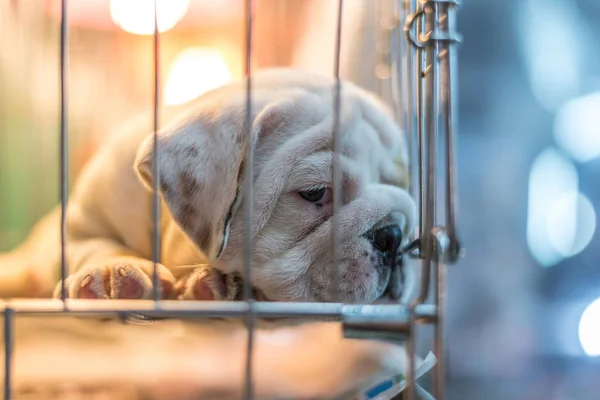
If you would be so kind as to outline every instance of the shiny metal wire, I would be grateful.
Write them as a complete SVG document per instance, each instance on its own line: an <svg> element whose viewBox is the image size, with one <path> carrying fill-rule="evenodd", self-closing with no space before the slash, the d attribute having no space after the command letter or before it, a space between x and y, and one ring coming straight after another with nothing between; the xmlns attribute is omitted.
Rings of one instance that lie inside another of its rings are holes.
<svg viewBox="0 0 600 400"><path fill-rule="evenodd" d="M418 156L417 142L418 140L418 96L417 84L419 80L414 78L415 71L418 70L417 57L417 49L410 45L403 34L399 41L405 45L400 49L405 51L403 63L401 64L404 88L403 93L403 102L404 114L406 117L405 129L409 137L410 149L409 169L411 178L410 192L414 199L419 199L419 184L420 174L415 167ZM403 0L402 14L399 17L399 25L404 29L404 23L411 14L416 12L417 0Z"/></svg>
<svg viewBox="0 0 600 400"><path fill-rule="evenodd" d="M402 22L406 17L407 12L406 5L404 0L393 0L393 19L394 23L391 33L391 75L392 97L397 116L398 121L402 130L406 136L408 147L408 171L412 171L414 159L412 152L414 145L414 139L411 128L409 96L410 90L409 83L410 85L409 76L406 66L408 58L407 43L404 39ZM414 191L416 187L412 175L409 175L408 189L412 196L416 198Z"/></svg>
<svg viewBox="0 0 600 400"><path fill-rule="evenodd" d="M249 303L241 301L237 302L222 301L208 302L169 300L162 300L160 308L156 308L154 300L101 300L67 299L68 311L64 311L62 302L58 299L48 300L23 300L0 301L0 313L10 309L17 316L47 316L68 314L80 317L127 317L142 314L150 317L209 318L228 317L244 319L248 313ZM379 319L386 324L392 326L406 326L408 309L405 305L393 304L371 305L356 305L337 303L299 303L253 302L255 315L262 317L324 319L340 320L347 316L369 315L372 320ZM419 323L431 323L437 318L435 306L428 304L423 304L415 308L415 314Z"/></svg>
<svg viewBox="0 0 600 400"><path fill-rule="evenodd" d="M451 243L448 256L451 261L455 261L461 256L463 251L459 241L456 224L458 210L457 197L455 156L456 152L454 136L457 130L457 121L458 117L457 102L458 91L457 78L457 66L456 44L461 42L461 38L456 32L456 7L460 5L456 2L440 3L441 10L440 23L444 31L449 32L448 39L440 41L442 47L439 54L441 79L441 95L440 99L444 113L443 118L445 124L446 150L446 174L445 178L446 186L446 224Z"/></svg>
<svg viewBox="0 0 600 400"><path fill-rule="evenodd" d="M402 21L404 13L404 8L401 0L392 0L391 9L391 21L388 26L381 22L382 28L388 30L389 41L390 77L391 93L391 97L395 116L403 131L407 136L409 150L412 146L412 138L409 132L406 104L406 100L402 97L407 91L405 76L403 72L403 62L406 52L406 44L403 38L400 21ZM411 159L409 156L409 170L411 170Z"/></svg>
<svg viewBox="0 0 600 400"><path fill-rule="evenodd" d="M61 251L61 300L67 297L65 282L68 267L67 260L67 219L69 163L68 144L68 35L67 0L61 0L60 50L60 152L60 191L61 213L60 235Z"/></svg>
<svg viewBox="0 0 600 400"><path fill-rule="evenodd" d="M160 56L159 52L160 48L160 33L158 27L158 17L157 0L154 0L154 21L153 44L153 65L154 69L153 80L154 89L153 110L153 146L152 169L153 184L152 203L152 247L153 269L152 279L153 285L153 297L158 308L158 302L161 298L161 290L158 277L158 265L161 261L161 234L160 230L161 208L161 200L159 191L160 185L159 150L158 132L159 126L159 113L160 91L159 87L160 81Z"/></svg>
<svg viewBox="0 0 600 400"><path fill-rule="evenodd" d="M434 344L433 348L434 352L439 358L433 370L433 390L435 398L440 400L445 398L445 389L446 369L444 345L444 325L445 303L446 298L445 289L445 283L446 271L445 264L448 258L450 249L450 238L445 228L435 227L432 233L435 241L436 251L438 255L438 259L434 262L436 279L434 282L434 303L437 310L437 320L434 326Z"/></svg>
<svg viewBox="0 0 600 400"><path fill-rule="evenodd" d="M244 60L246 83L246 104L245 125L247 140L245 160L244 213L245 222L244 245L244 277L243 298L247 303L247 313L245 321L248 334L246 352L244 398L248 400L253 399L253 377L252 364L254 344L254 335L256 314L252 292L252 279L251 270L253 251L252 251L253 177L254 154L253 147L254 142L252 124L252 55L253 33L253 21L254 5L253 0L245 0L245 49Z"/></svg>
<svg viewBox="0 0 600 400"><path fill-rule="evenodd" d="M331 291L331 301L337 301L341 298L340 293L340 285L341 281L339 268L340 254L340 246L338 233L340 221L339 213L342 206L344 197L343 193L344 189L342 179L341 163L340 159L343 143L343 139L340 127L341 109L341 94L340 63L342 39L343 0L338 0L337 9L336 40L335 44L334 65L334 71L335 85L333 89L333 155L332 159L333 203L333 214L331 218L332 265L330 291Z"/></svg>

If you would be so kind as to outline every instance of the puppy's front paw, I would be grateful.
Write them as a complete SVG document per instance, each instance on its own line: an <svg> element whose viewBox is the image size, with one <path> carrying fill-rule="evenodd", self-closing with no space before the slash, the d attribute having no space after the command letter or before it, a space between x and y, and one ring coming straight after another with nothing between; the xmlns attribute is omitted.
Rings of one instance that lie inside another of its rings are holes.
<svg viewBox="0 0 600 400"><path fill-rule="evenodd" d="M93 299L153 299L153 285L152 281L153 271L153 263L147 260L132 258L120 258L111 260L105 263L87 265L65 280L66 294L68 298ZM168 269L158 263L157 268L158 277L161 293L161 298L166 299L172 296L175 279ZM60 298L61 294L60 281L54 292L54 297Z"/></svg>
<svg viewBox="0 0 600 400"><path fill-rule="evenodd" d="M208 266L199 266L176 282L174 291L176 299L185 300L196 300L209 301L214 300L218 301L223 300L227 300L228 294L225 276L216 269Z"/></svg>

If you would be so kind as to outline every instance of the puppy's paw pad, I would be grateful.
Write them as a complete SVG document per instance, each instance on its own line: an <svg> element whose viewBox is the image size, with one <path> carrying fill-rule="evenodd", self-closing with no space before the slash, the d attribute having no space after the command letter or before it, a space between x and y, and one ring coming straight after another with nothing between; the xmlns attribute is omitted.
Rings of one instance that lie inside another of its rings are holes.
<svg viewBox="0 0 600 400"><path fill-rule="evenodd" d="M107 291L105 274L101 274L102 271L97 271L97 273L90 273L83 276L78 282L77 286L73 285L74 286L70 291L67 287L67 292L69 293L69 297L85 299L103 299L108 298Z"/></svg>
<svg viewBox="0 0 600 400"><path fill-rule="evenodd" d="M227 293L223 275L217 269L206 267L198 267L189 275L183 278L178 282L176 290L178 294L178 299L185 300L193 300L208 301L215 300L220 301L226 298Z"/></svg>
<svg viewBox="0 0 600 400"><path fill-rule="evenodd" d="M141 299L147 297L147 293L146 292L152 289L152 283L150 279L139 267L129 264L123 263L112 267L110 275L110 297L114 299Z"/></svg>

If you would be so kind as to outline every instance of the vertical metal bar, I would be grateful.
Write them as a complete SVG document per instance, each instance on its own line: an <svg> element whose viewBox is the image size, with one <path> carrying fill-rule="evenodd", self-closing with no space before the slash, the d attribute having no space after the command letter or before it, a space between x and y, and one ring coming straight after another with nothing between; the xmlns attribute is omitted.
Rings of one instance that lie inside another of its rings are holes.
<svg viewBox="0 0 600 400"><path fill-rule="evenodd" d="M4 352L5 359L4 372L4 400L12 400L12 375L13 359L14 337L14 328L13 324L14 310L11 308L6 308L4 312Z"/></svg>
<svg viewBox="0 0 600 400"><path fill-rule="evenodd" d="M439 72L437 54L439 54L439 42L434 40L426 46L427 52L428 71L425 76L427 90L426 97L427 108L426 115L427 124L425 130L427 151L426 194L425 219L424 230L421 234L425 236L425 255L428 260L432 260L433 252L433 241L431 233L435 225L436 213L435 204L436 206L437 182L437 146L439 126ZM425 25L426 33L429 37L433 34L437 13L437 7L431 8L428 2L425 7Z"/></svg>
<svg viewBox="0 0 600 400"><path fill-rule="evenodd" d="M152 228L153 226L152 241L153 273L152 279L153 283L153 297L156 303L161 297L161 288L159 287L158 270L158 264L161 260L161 242L160 221L161 217L159 188L160 186L160 172L158 158L159 151L158 142L159 112L159 66L160 68L158 17L157 0L154 0L154 22L153 43L154 87L153 112L153 157L152 164L153 186L152 211Z"/></svg>
<svg viewBox="0 0 600 400"><path fill-rule="evenodd" d="M427 227L430 238L428 254L431 261L435 251L435 264L434 303L439 307L443 302L443 292L444 287L442 262L444 249L440 246L439 237L434 234L435 221L437 178L438 174L436 166L438 151L437 147L439 138L441 122L444 118L442 105L443 99L439 94L443 95L444 89L440 87L442 82L440 78L440 58L444 44L439 39L443 24L439 24L444 18L441 11L442 3L432 2L431 10L426 15L432 34L433 41L428 45L431 50L432 83L431 96L431 103L432 109L431 118L433 125L430 132L429 157L435 157L428 162L431 168L429 182L431 193L428 194L431 208L432 208ZM439 361L434 367L433 376L434 395L437 400L443 400L444 367L443 362L443 309L437 307L438 318L435 322L434 329L434 352Z"/></svg>
<svg viewBox="0 0 600 400"><path fill-rule="evenodd" d="M375 36L375 42L376 58L375 62L374 71L376 83L377 94L381 97L383 96L383 84L381 76L379 69L381 65L385 63L385 58L384 51L382 51L383 43L382 37L385 33L385 28L382 23L383 11L383 7L382 0L374 0L374 12Z"/></svg>
<svg viewBox="0 0 600 400"><path fill-rule="evenodd" d="M422 152L422 126L420 116L422 111L421 102L421 73L423 66L421 50L408 41L406 36L400 36L404 45L405 61L402 65L405 70L402 74L404 87L403 96L403 109L406 120L404 124L408 137L409 151L409 163L408 168L410 176L410 184L409 188L411 195L419 200L419 207L422 207L423 201L422 183L421 183L423 159ZM421 294L412 303L410 309L410 332L406 347L408 359L407 384L403 398L405 400L415 400L415 373L416 337L415 308L423 294L421 289ZM417 12L417 0L404 0L401 24L407 18L414 18ZM422 228L423 220L421 211L417 236L423 232ZM417 28L417 24L411 24L407 27L414 32ZM417 160L412 159L416 154Z"/></svg>
<svg viewBox="0 0 600 400"><path fill-rule="evenodd" d="M406 13L403 4L403 0L394 0L392 12L393 16L393 27L390 34L391 38L391 50L390 48L391 65L392 99L397 113L398 121L408 141L409 156L407 164L409 175L412 167L411 152L413 138L409 131L409 122L406 98L408 92L406 67L404 67L405 61L408 57L408 44L403 34L402 23L406 17ZM413 187L412 182L412 178L409 177L409 190Z"/></svg>
<svg viewBox="0 0 600 400"><path fill-rule="evenodd" d="M433 386L434 396L436 400L443 400L445 397L445 370L444 347L444 337L443 330L444 326L445 288L445 267L441 261L437 261L435 264L437 277L436 288L434 296L437 312L437 318L435 322L434 333L434 353L438 360L434 367Z"/></svg>
<svg viewBox="0 0 600 400"><path fill-rule="evenodd" d="M432 247L431 231L434 225L435 214L436 152L436 133L437 125L435 121L437 117L434 106L435 88L434 90L435 71L431 48L427 42L433 28L428 2L410 3L411 9L414 5L414 15L424 15L424 20L419 16L415 26L414 38L419 36L418 41L423 44L416 49L416 102L417 110L413 117L417 127L416 131L418 156L420 221L419 228L419 234L420 238L419 249L421 260L421 280L418 296L411 304L411 335L408 348L409 353L409 372L407 378L407 399L411 400L415 399L415 343L416 339L415 312L416 306L425 302L428 297L431 273Z"/></svg>
<svg viewBox="0 0 600 400"><path fill-rule="evenodd" d="M436 102L439 107L440 117L444 122L446 167L445 176L445 227L437 230L436 236L438 245L437 250L438 259L436 263L436 287L434 299L438 313L438 317L435 324L434 343L434 351L438 359L433 372L434 395L437 400L443 400L446 396L445 389L446 369L444 349L445 280L446 271L445 266L446 261L453 262L459 257L460 249L460 244L457 239L455 215L456 210L455 195L455 182L453 134L455 130L455 101L456 91L455 76L451 73L456 71L456 62L454 49L458 40L458 36L456 32L454 9L457 3L449 1L441 3L434 3L436 30L435 36L439 39L434 41L436 60L439 64L441 82L438 82L440 94Z"/></svg>
<svg viewBox="0 0 600 400"><path fill-rule="evenodd" d="M416 347L416 339L414 309L410 312L410 330L406 345L406 349L408 361L409 362L406 380L407 385L405 389L405 396L406 396L403 400L415 400L415 373L416 367L415 363Z"/></svg>
<svg viewBox="0 0 600 400"><path fill-rule="evenodd" d="M425 192L426 188L425 170L424 166L425 164L424 137L425 133L426 113L425 77L426 73L426 51L422 48L418 48L416 52L417 57L416 62L417 84L417 110L415 115L417 127L418 166L419 174L419 205L420 209L419 228L419 235L422 235L424 231L425 215L425 202L426 196ZM415 33L419 33L423 30L423 25L420 17L415 25L416 29ZM423 241L420 242L420 254L423 254Z"/></svg>
<svg viewBox="0 0 600 400"><path fill-rule="evenodd" d="M342 298L340 289L341 283L339 267L340 256L339 229L339 212L343 203L343 189L342 174L340 162L340 157L343 145L342 140L343 140L340 127L341 109L341 89L340 66L343 5L343 0L338 0L334 69L333 73L335 78L333 120L333 163L332 167L333 189L333 209L331 234L332 248L332 266L331 301L341 302Z"/></svg>
<svg viewBox="0 0 600 400"><path fill-rule="evenodd" d="M397 120L408 139L408 148L412 149L412 138L408 131L407 117L405 100L403 96L406 92L406 84L405 79L406 75L403 71L402 65L403 57L406 57L406 48L407 44L403 37L399 28L399 21L401 21L403 16L403 9L399 3L402 0L394 0L392 5L393 23L389 30L390 56L390 68L391 94L394 111ZM409 153L408 169L410 172L411 166L410 155Z"/></svg>
<svg viewBox="0 0 600 400"><path fill-rule="evenodd" d="M428 195L427 187L428 177L425 167L428 157L427 148L428 144L427 135L429 110L428 109L427 92L429 87L428 82L431 75L431 70L427 65L429 58L426 49L420 45L416 50L415 68L416 102L416 111L414 117L416 128L418 159L419 204L420 208L419 229L418 233L420 237L419 248L419 252L421 259L421 275L419 293L413 302L413 307L424 302L428 296L431 271L431 267L427 252L427 248L428 232L426 224L426 210ZM415 37L421 35L426 29L426 25L420 16L413 25L414 29L413 33ZM415 2L415 6L414 15L421 15L424 5L419 2Z"/></svg>
<svg viewBox="0 0 600 400"><path fill-rule="evenodd" d="M245 399L250 400L254 398L252 365L254 340L255 312L253 301L251 268L252 262L252 245L253 169L253 146L254 140L252 126L252 55L253 21L254 5L252 0L245 0L245 9L246 28L245 33L245 53L244 58L246 82L246 115L245 124L247 139L245 162L244 216L245 220L244 249L244 270L245 274L243 296L248 305L248 312L246 316L246 325L248 332L248 336L246 352L245 377Z"/></svg>
<svg viewBox="0 0 600 400"><path fill-rule="evenodd" d="M418 93L417 86L420 81L419 77L415 75L415 71L420 71L418 68L417 49L413 46L405 39L401 40L405 45L405 62L403 66L405 70L403 74L404 78L404 106L406 118L406 127L409 137L410 159L409 157L410 185L410 192L413 198L417 199L419 194L419 181L420 173L418 169L419 162L414 160L415 156L420 159L420 154L418 132ZM416 0L404 0L404 12L402 21L417 11Z"/></svg>
<svg viewBox="0 0 600 400"><path fill-rule="evenodd" d="M413 145L414 145L412 136L409 130L407 100L406 94L408 90L408 75L403 67L405 60L409 57L407 52L409 45L403 33L403 22L406 17L405 10L401 0L392 0L390 8L391 18L391 22L383 27L388 35L391 96L394 114L396 120L407 139L408 151L407 166L409 191L413 191L412 175L411 171L413 167L412 154ZM397 274L401 273L397 264L396 252L395 250L391 260L391 271L392 293L398 292L394 288L394 284L401 279Z"/></svg>
<svg viewBox="0 0 600 400"><path fill-rule="evenodd" d="M451 245L449 257L451 262L458 258L460 250L460 244L457 237L456 224L457 205L456 200L456 175L454 157L456 149L454 143L454 135L456 131L458 113L456 107L457 90L458 86L456 80L457 63L456 48L456 42L450 41L444 46L445 53L441 60L441 68L443 83L442 87L443 93L442 93L445 109L446 159L446 225L451 242ZM447 32L451 35L456 35L455 5L445 5L445 24Z"/></svg>
<svg viewBox="0 0 600 400"><path fill-rule="evenodd" d="M67 276L67 224L68 186L68 166L69 168L68 140L68 37L67 0L61 0L61 18L60 41L60 106L61 110L60 115L60 184L61 218L60 236L61 244L61 298L66 307L65 299L67 297L65 281Z"/></svg>
<svg viewBox="0 0 600 400"><path fill-rule="evenodd" d="M436 305L437 315L434 325L433 350L438 360L433 371L433 381L434 395L437 400L443 400L445 397L445 367L444 342L444 324L445 302L445 263L447 262L451 244L451 239L445 227L436 227L432 232L432 236L437 257L435 263L435 271L436 279L434 282L434 304Z"/></svg>

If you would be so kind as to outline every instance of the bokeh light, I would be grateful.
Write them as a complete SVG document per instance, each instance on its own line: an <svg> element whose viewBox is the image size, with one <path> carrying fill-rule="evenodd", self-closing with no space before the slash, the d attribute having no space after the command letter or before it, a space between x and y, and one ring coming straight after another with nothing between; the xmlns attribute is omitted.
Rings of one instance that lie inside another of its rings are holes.
<svg viewBox="0 0 600 400"><path fill-rule="evenodd" d="M142 35L150 35L154 33L155 25L155 1L147 0L110 0L110 14L113 22L124 30L131 33ZM172 29L185 15L189 7L189 0L156 0L157 20L158 31L162 33Z"/></svg>
<svg viewBox="0 0 600 400"><path fill-rule="evenodd" d="M560 152L553 148L547 148L534 160L529 175L527 236L528 246L533 257L543 266L551 266L565 258L564 254L556 246L557 242L562 249L564 243L571 243L573 234L577 230L576 226L572 228L566 228L565 233L557 234L556 231L561 229L563 224L576 224L577 210L565 209L561 202L564 197L574 193L578 193L578 173L572 162ZM558 217L552 215L558 211L562 214Z"/></svg>
<svg viewBox="0 0 600 400"><path fill-rule="evenodd" d="M558 145L572 156L576 160L583 163L594 159L600 157L600 92L596 92L591 94L571 100L561 107L556 116L554 126L554 136Z"/></svg>
<svg viewBox="0 0 600 400"><path fill-rule="evenodd" d="M579 325L579 341L585 353L589 356L600 356L600 298L598 298L588 306L582 314Z"/></svg>
<svg viewBox="0 0 600 400"><path fill-rule="evenodd" d="M183 104L196 98L207 91L214 89L226 83L231 80L231 73L222 55L217 51L212 49L198 48L188 48L179 54L174 61L165 85L164 92L164 102L168 105L176 105Z"/></svg>
<svg viewBox="0 0 600 400"><path fill-rule="evenodd" d="M594 234L596 227L596 216L594 208L589 199L582 194L575 191L566 193L562 196L554 201L550 212L547 219L547 227L550 244L564 257L571 257L583 251L590 242Z"/></svg>
<svg viewBox="0 0 600 400"><path fill-rule="evenodd" d="M582 45L583 37L581 20L576 3L570 0L527 0L520 3L520 9L516 12L520 22L520 35L519 40L522 53L526 63L531 89L537 101L548 110L554 111L564 102L570 98L579 94L583 56Z"/></svg>

